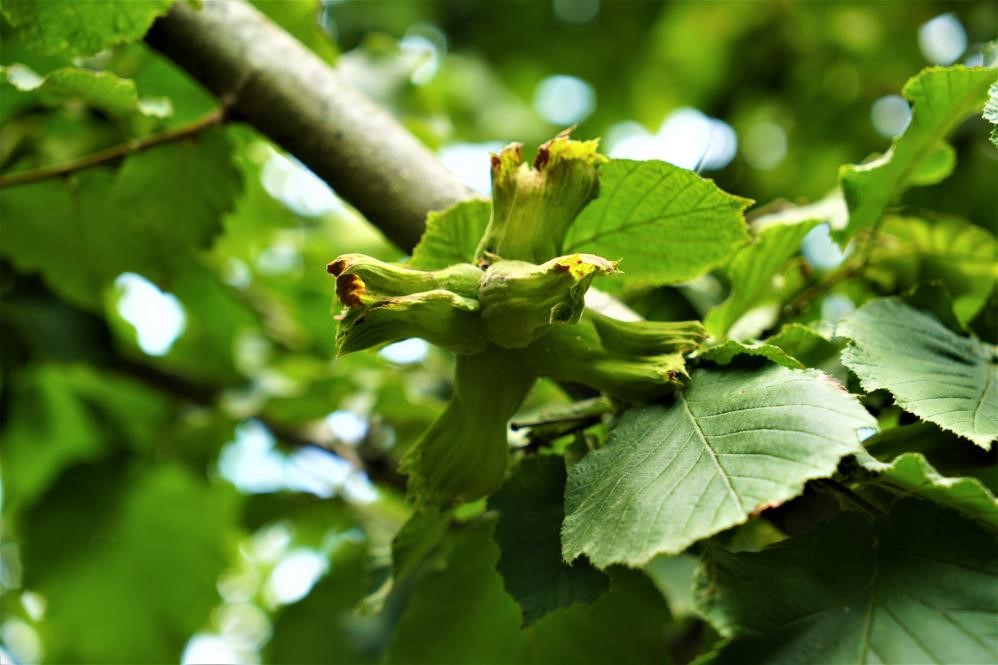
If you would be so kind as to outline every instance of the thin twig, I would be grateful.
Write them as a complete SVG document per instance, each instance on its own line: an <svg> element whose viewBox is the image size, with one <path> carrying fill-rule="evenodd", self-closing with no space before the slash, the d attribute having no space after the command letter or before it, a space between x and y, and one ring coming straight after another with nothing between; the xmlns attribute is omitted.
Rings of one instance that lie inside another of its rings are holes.
<svg viewBox="0 0 998 665"><path fill-rule="evenodd" d="M863 245L859 261L843 267L800 293L787 305L783 309L775 327L778 328L783 324L805 311L815 300L829 291L840 283L864 272L869 265L870 259L878 238L880 227L884 218L882 216L873 226Z"/></svg>
<svg viewBox="0 0 998 665"><path fill-rule="evenodd" d="M820 486L830 490L875 518L882 517L886 514L885 511L871 503L848 487L830 478L814 481Z"/></svg>
<svg viewBox="0 0 998 665"><path fill-rule="evenodd" d="M150 148L186 139L221 124L225 120L226 112L224 106L193 122L169 131L134 140L105 149L62 164L47 166L0 176L0 189L20 185L27 184L64 176L122 158L130 154Z"/></svg>

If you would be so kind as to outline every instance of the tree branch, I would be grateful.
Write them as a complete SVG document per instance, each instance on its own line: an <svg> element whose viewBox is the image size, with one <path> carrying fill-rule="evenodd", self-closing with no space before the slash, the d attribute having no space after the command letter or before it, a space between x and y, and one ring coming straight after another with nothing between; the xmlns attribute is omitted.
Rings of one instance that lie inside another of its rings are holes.
<svg viewBox="0 0 998 665"><path fill-rule="evenodd" d="M157 146L184 140L222 123L225 117L225 110L224 106L198 120L178 128L111 147L69 162L0 176L0 189L17 185L27 184L66 175L122 158L132 153Z"/></svg>
<svg viewBox="0 0 998 665"><path fill-rule="evenodd" d="M297 157L403 250L410 250L420 238L427 212L444 208L477 195L440 163L432 153L389 114L341 80L338 74L317 56L248 4L238 0L206 0L198 11L179 1L157 21L147 36L147 42L182 67L217 97L231 96L232 116L242 119Z"/></svg>

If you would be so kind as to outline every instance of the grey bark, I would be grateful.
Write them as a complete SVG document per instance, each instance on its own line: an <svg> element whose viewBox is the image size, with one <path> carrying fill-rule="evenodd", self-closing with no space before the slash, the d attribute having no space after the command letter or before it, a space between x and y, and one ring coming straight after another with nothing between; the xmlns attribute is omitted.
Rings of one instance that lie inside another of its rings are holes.
<svg viewBox="0 0 998 665"><path fill-rule="evenodd" d="M156 21L146 38L148 43L178 64L226 104L232 117L244 120L303 162L403 250L409 251L420 238L427 213L477 195L441 164L433 154L389 114L342 80L335 70L250 5L239 0L204 0L202 10L192 9L187 2L176 2L168 13Z"/></svg>

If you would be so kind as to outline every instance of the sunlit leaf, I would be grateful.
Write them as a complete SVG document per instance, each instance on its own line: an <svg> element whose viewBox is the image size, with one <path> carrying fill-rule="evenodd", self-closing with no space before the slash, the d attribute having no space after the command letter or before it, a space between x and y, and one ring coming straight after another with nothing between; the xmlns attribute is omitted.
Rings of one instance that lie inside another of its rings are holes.
<svg viewBox="0 0 998 665"><path fill-rule="evenodd" d="M173 0L89 0L82 2L67 0L5 0L2 5L2 12L11 25L18 29L32 48L44 54L89 55L119 43L141 39L156 17L166 12Z"/></svg>
<svg viewBox="0 0 998 665"><path fill-rule="evenodd" d="M478 243L488 224L491 206L489 200L475 199L459 203L441 212L432 212L428 215L426 229L420 241L414 249L408 266L422 270L437 270L461 263L473 263Z"/></svg>
<svg viewBox="0 0 998 665"><path fill-rule="evenodd" d="M873 300L840 322L836 332L853 343L842 354L842 362L858 376L866 390L886 389L893 395L898 406L974 442L987 450L998 433L998 365L995 348L974 338L958 335L929 314L913 308L896 298Z"/></svg>
<svg viewBox="0 0 998 665"><path fill-rule="evenodd" d="M968 67L957 65L948 68L936 67L927 69L906 83L903 93L913 106L910 124L883 156L866 164L843 166L840 172L840 181L850 212L847 228L837 233L840 239L845 239L877 222L887 207L896 201L902 192L911 186L934 184L949 175L954 163L952 149L941 142L965 118L979 111L985 103L988 89L998 78L998 68Z"/></svg>
<svg viewBox="0 0 998 665"><path fill-rule="evenodd" d="M693 278L724 263L747 239L742 211L752 202L723 192L712 182L690 171L659 161L613 160L600 168L600 194L579 215L566 236L564 253L586 251L613 260L622 259L623 280L628 286L673 283Z"/></svg>
<svg viewBox="0 0 998 665"><path fill-rule="evenodd" d="M41 77L23 65L12 65L0 68L0 74L6 82L22 92L36 92L44 101L57 103L73 99L80 99L90 105L114 116L125 117L134 114L161 117L169 115L171 108L168 100L140 101L134 82L117 76L111 72L77 68L61 68Z"/></svg>

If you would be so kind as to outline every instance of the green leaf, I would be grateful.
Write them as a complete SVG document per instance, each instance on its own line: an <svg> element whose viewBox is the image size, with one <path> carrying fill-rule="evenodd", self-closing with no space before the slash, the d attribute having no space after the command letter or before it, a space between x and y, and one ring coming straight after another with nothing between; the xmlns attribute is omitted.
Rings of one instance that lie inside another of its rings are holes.
<svg viewBox="0 0 998 665"><path fill-rule="evenodd" d="M30 528L22 542L26 585L44 596L48 606L40 628L49 662L177 662L187 639L204 625L212 608L220 601L214 584L233 556L234 495L224 486L208 486L181 467L162 462L130 472L119 467L78 467L60 478L59 486L28 515ZM81 497L86 497L87 510L80 510Z"/></svg>
<svg viewBox="0 0 998 665"><path fill-rule="evenodd" d="M563 493L566 477L564 460L559 456L546 455L524 459L504 484L489 500L489 509L500 512L493 539L502 551L496 568L502 576L506 590L521 607L524 627L530 625L551 612L578 603L590 604L609 589L609 579L584 560L568 566L561 558L560 531L564 515Z"/></svg>
<svg viewBox="0 0 998 665"><path fill-rule="evenodd" d="M798 253L801 243L808 232L821 222L817 220L809 220L799 223L769 225L763 229L753 243L739 250L726 270L731 286L731 293L726 301L709 312L704 322L707 331L716 336L724 336L738 318L750 309L760 304L759 299L773 277L783 266L788 259Z"/></svg>
<svg viewBox="0 0 998 665"><path fill-rule="evenodd" d="M37 92L45 102L61 103L67 100L78 99L113 116L126 117L135 114L157 117L167 117L172 111L169 100L140 101L134 81L121 78L110 72L70 67L58 69L42 77L24 65L16 64L6 67L0 67L0 77L21 92Z"/></svg>
<svg viewBox="0 0 998 665"><path fill-rule="evenodd" d="M242 181L231 160L231 147L224 133L212 130L197 141L186 141L141 152L129 157L116 175L105 169L91 169L80 172L67 181L49 180L0 190L0 218L5 220L1 253L23 271L40 271L54 291L74 304L99 311L103 306L103 292L121 272L136 271L156 281L164 280L195 251L206 246L221 228L221 216L232 207Z"/></svg>
<svg viewBox="0 0 998 665"><path fill-rule="evenodd" d="M748 662L829 664L930 663L944 664L993 662L998 632L998 594L993 593L998 564L993 534L949 511L924 502L909 500L899 503L889 515L871 525L858 513L845 513L795 537L757 553L734 554L718 549L709 550L698 585L699 608L729 641L723 644L706 663Z"/></svg>
<svg viewBox="0 0 998 665"><path fill-rule="evenodd" d="M779 347L765 342L748 343L731 340L727 340L720 344L706 349L700 353L700 358L722 365L728 365L738 356L748 356L763 357L778 365L792 369L800 369L806 366Z"/></svg>
<svg viewBox="0 0 998 665"><path fill-rule="evenodd" d="M346 542L333 554L329 573L317 582L305 598L282 609L274 620L272 637L266 648L266 662L302 665L361 665L377 662L377 644L373 641L380 638L376 617L356 615L354 609L366 591L367 576L364 547Z"/></svg>
<svg viewBox="0 0 998 665"><path fill-rule="evenodd" d="M911 121L904 133L895 139L890 149L883 156L866 164L843 166L840 172L840 182L851 214L846 229L836 232L840 240L847 239L860 230L876 223L886 209L910 186L934 184L949 175L953 167L952 149L941 142L965 118L979 111L984 104L989 86L995 82L998 72L995 68L971 68L957 65L948 68L936 67L928 68L907 82L902 93L913 104Z"/></svg>
<svg viewBox="0 0 998 665"><path fill-rule="evenodd" d="M877 475L877 482L902 494L914 494L961 512L994 528L998 528L998 501L983 483L975 478L942 476L921 453L904 453L888 463L881 462L867 453L857 454L857 460L864 469Z"/></svg>
<svg viewBox="0 0 998 665"><path fill-rule="evenodd" d="M158 395L130 381L101 374L86 366L45 364L37 366L14 375L10 410L0 442L3 460L2 471L4 511L9 518L28 507L45 492L64 470L77 463L102 457L112 445L124 443L140 449L148 446L157 428L165 423L166 409Z"/></svg>
<svg viewBox="0 0 998 665"><path fill-rule="evenodd" d="M886 290L896 292L904 291L921 282L939 282L953 298L953 306L958 319L963 323L972 320L983 307L998 277L998 242L993 235L980 226L955 217L942 217L931 219L889 216L885 218L877 237L877 243L872 250L866 275Z"/></svg>
<svg viewBox="0 0 998 665"><path fill-rule="evenodd" d="M679 553L696 541L747 521L754 513L778 505L802 493L805 481L831 475L842 457L859 450L861 430L875 427L875 422L859 403L831 378L817 371L768 367L759 371L727 371L697 370L673 406L650 406L627 411L613 428L605 446L571 467L566 492L566 517L562 534L564 558L569 561L584 553L600 568L616 563L640 566L659 553Z"/></svg>
<svg viewBox="0 0 998 665"><path fill-rule="evenodd" d="M817 367L831 356L838 356L839 347L814 329L799 323L791 323L785 325L775 334L765 340L766 344L778 347L786 353L809 367Z"/></svg>
<svg viewBox="0 0 998 665"><path fill-rule="evenodd" d="M600 195L581 212L568 232L565 242L565 253L585 251L612 259L621 258L626 286L674 283L691 279L725 263L748 238L742 213L751 201L725 193L710 180L702 178L693 172L659 161L612 160L600 168Z"/></svg>
<svg viewBox="0 0 998 665"><path fill-rule="evenodd" d="M108 47L142 38L156 17L166 12L173 0L89 0L82 2L71 0L3 0L2 13L30 47L40 53L48 55L92 55Z"/></svg>
<svg viewBox="0 0 998 665"><path fill-rule="evenodd" d="M983 118L993 124L998 125L998 81L989 87L988 94L988 99L983 112ZM998 148L998 127L991 130L990 139L993 144Z"/></svg>
<svg viewBox="0 0 998 665"><path fill-rule="evenodd" d="M906 305L897 297L871 301L842 321L835 332L853 343L843 351L842 362L859 377L865 390L887 389L901 408L970 440L987 450L998 433L998 359L995 348L974 338L960 336L944 326L935 317Z"/></svg>
<svg viewBox="0 0 998 665"><path fill-rule="evenodd" d="M891 462L897 457L906 453L920 453L941 475L955 477L972 477L982 482L992 494L998 494L998 468L995 463L998 450L986 452L974 446L962 445L958 436L926 421L920 421L912 424L887 429L864 441L865 450L881 462Z"/></svg>
<svg viewBox="0 0 998 665"><path fill-rule="evenodd" d="M426 228L420 241L413 250L412 258L407 265L412 268L423 270L437 270L461 263L474 263L475 255L479 241L487 226L490 218L491 203L483 199L475 199L458 203L443 211L428 213Z"/></svg>
<svg viewBox="0 0 998 665"><path fill-rule="evenodd" d="M494 568L500 553L490 538L493 523L483 522L465 528L449 537L454 540L449 566L444 570L427 572L420 581L394 633L385 662L415 665L422 663L531 664L555 665L561 663L604 665L608 663L662 663L665 659L663 633L669 616L661 595L644 576L634 571L613 571L610 591L590 607L579 605L550 614L526 629L519 629L520 613L516 604L503 590L501 578Z"/></svg>

